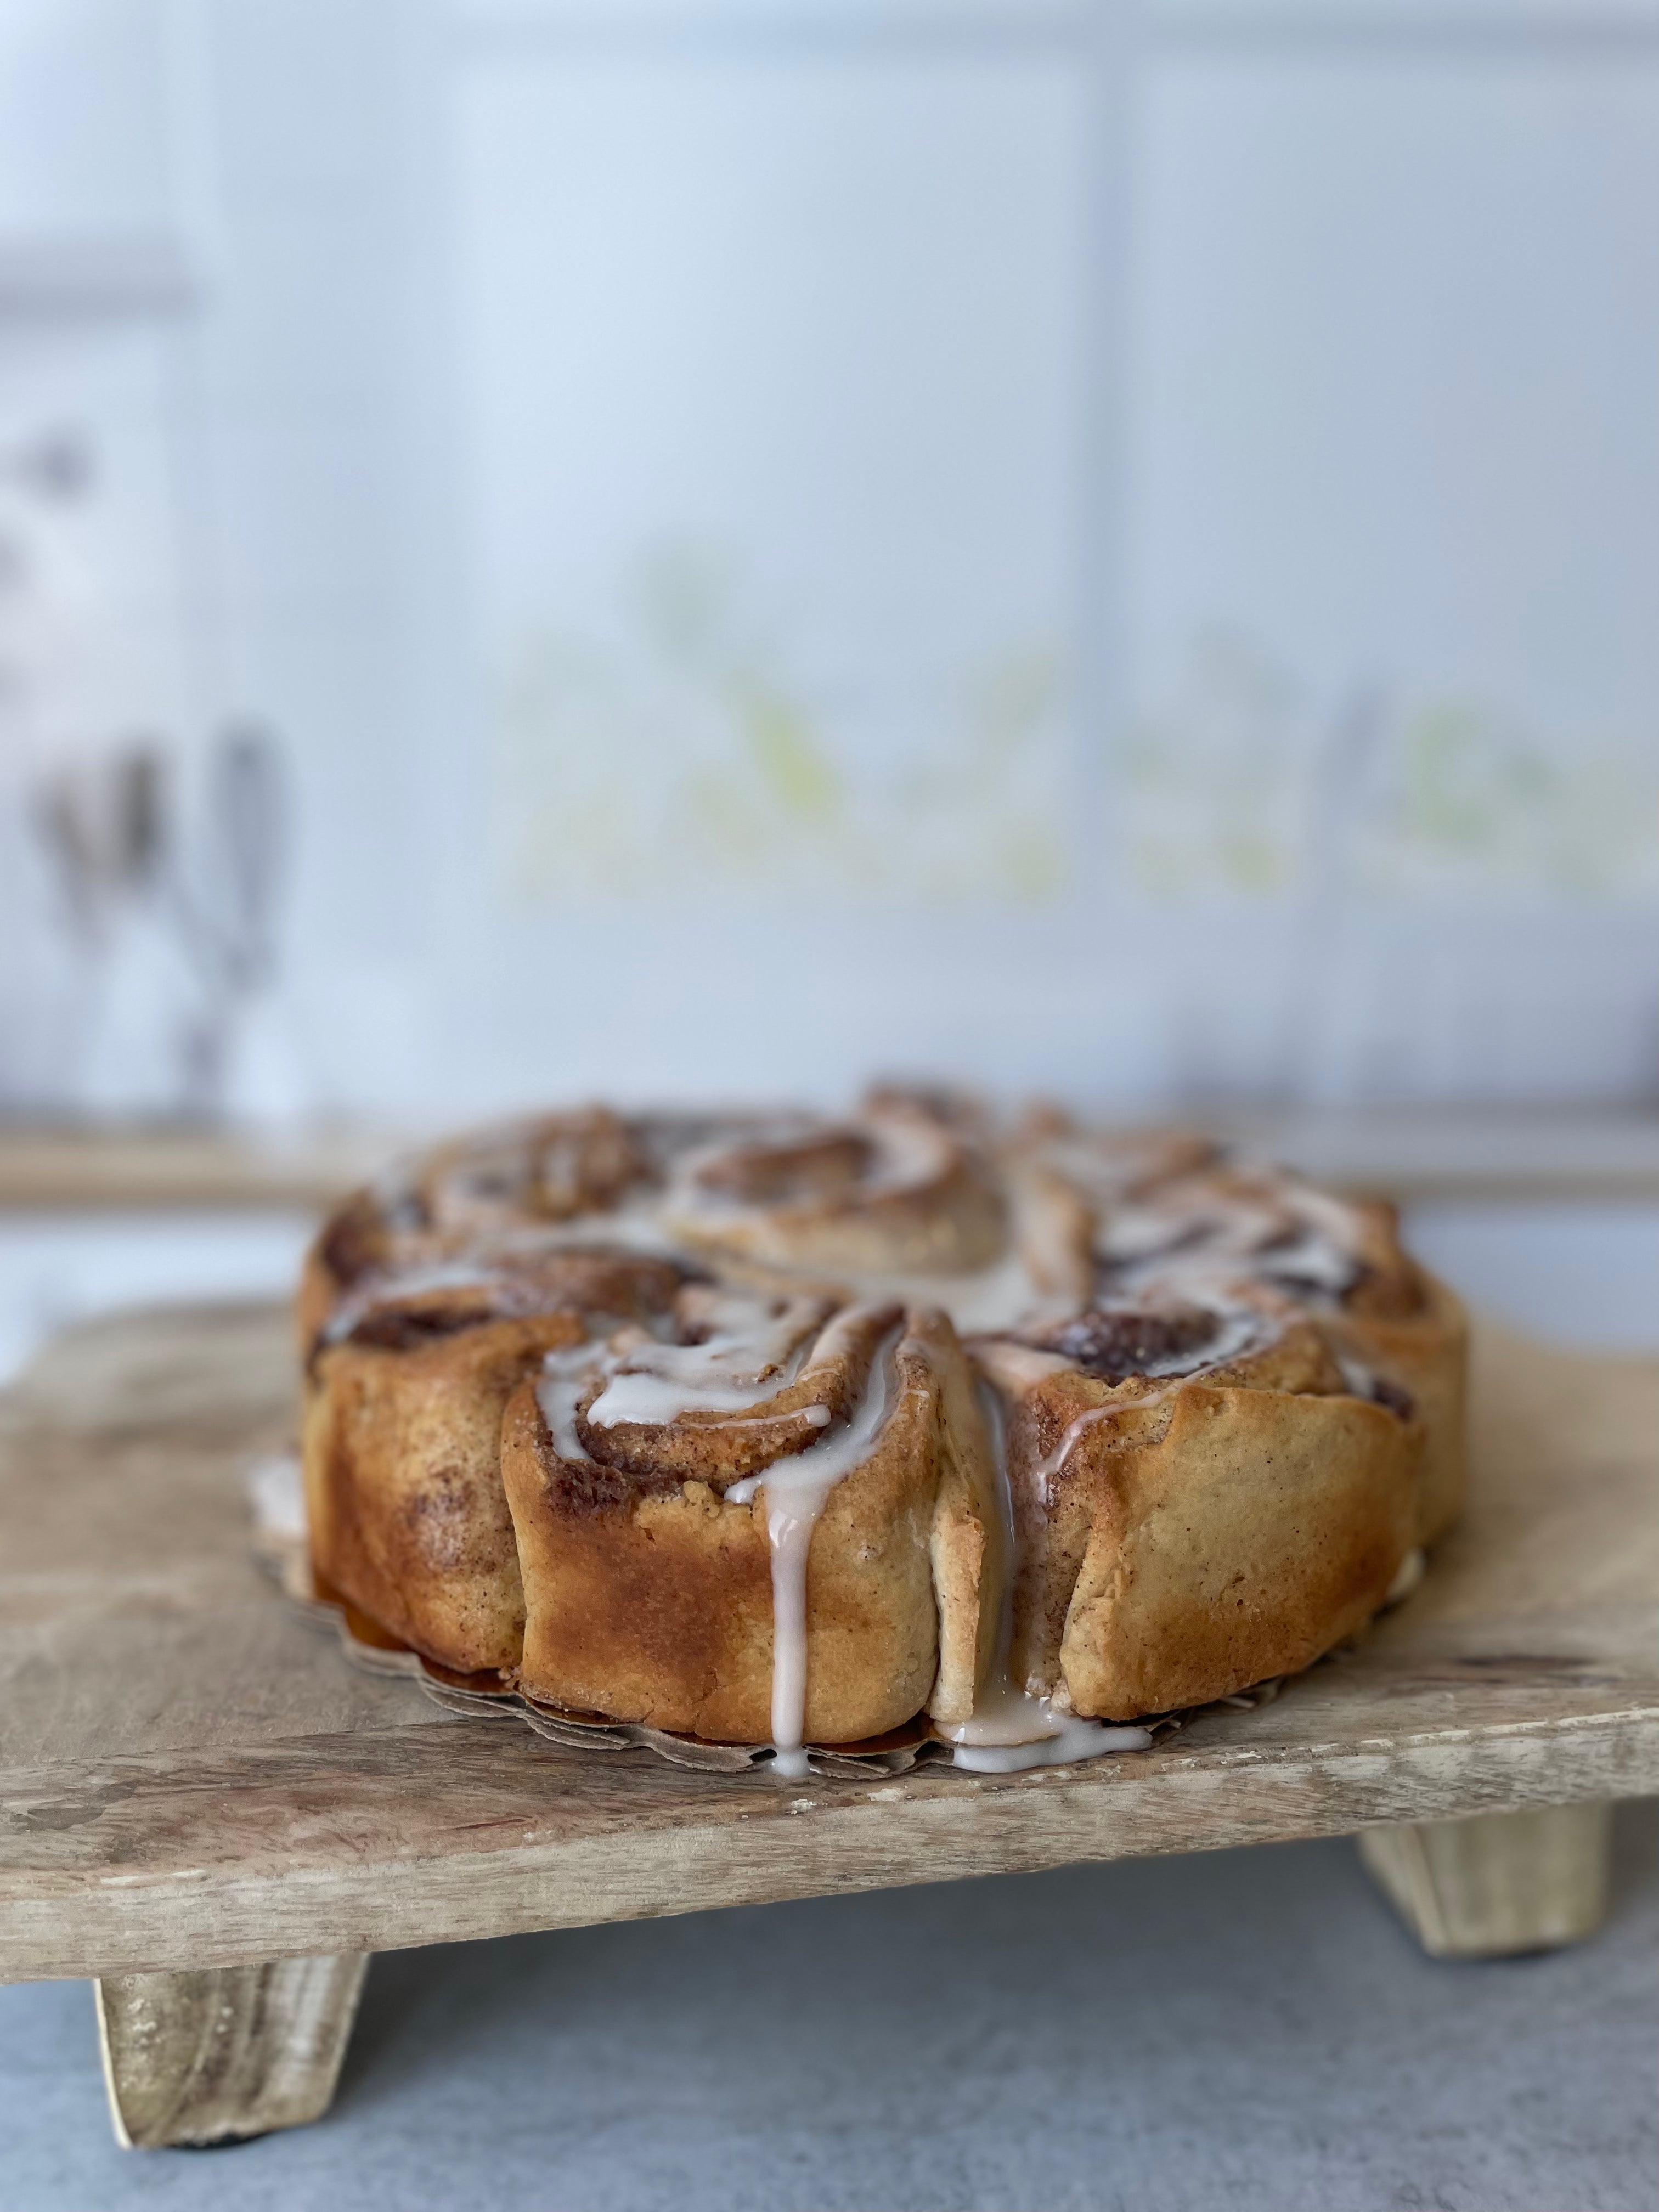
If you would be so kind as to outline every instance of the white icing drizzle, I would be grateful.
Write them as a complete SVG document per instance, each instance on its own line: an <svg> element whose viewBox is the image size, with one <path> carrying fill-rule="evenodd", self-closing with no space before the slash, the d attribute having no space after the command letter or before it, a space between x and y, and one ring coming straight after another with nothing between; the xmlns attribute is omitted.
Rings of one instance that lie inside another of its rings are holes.
<svg viewBox="0 0 1659 2212"><path fill-rule="evenodd" d="M1273 1281L1286 1279L1310 1285L1330 1297L1340 1297L1353 1280L1360 1259L1358 1223L1352 1209L1328 1194L1286 1181L1258 1198L1207 1192L1177 1207L1134 1204L1115 1206L1097 1231L1096 1251L1128 1287L1155 1279L1171 1285L1200 1284L1221 1272L1235 1277L1243 1271ZM1297 1231L1292 1240L1281 1243L1289 1219Z"/></svg>
<svg viewBox="0 0 1659 2212"><path fill-rule="evenodd" d="M657 1203L649 1197L634 1200L610 1212L591 1212L561 1222L529 1224L480 1232L444 1258L400 1265L395 1257L363 1278L336 1305L321 1331L321 1341L331 1345L349 1335L367 1314L383 1303L440 1290L482 1288L510 1279L513 1266L575 1249L674 1260L679 1255L660 1224Z"/></svg>
<svg viewBox="0 0 1659 2212"><path fill-rule="evenodd" d="M965 1771L1008 1773L1151 1747L1152 1735L1142 1726L1119 1727L1060 1712L1052 1698L1024 1689L1012 1679L1013 1595L1021 1563L1002 1404L994 1389L981 1383L981 1396L991 1441L1002 1528L1004 1569L996 1643L990 1668L975 1697L974 1711L967 1722L939 1727L939 1734L953 1746L953 1765ZM1096 1422L1125 1408L1120 1404L1091 1409L1069 1425L1054 1451L1030 1472L1042 1488L1062 1465L1081 1434ZM1145 1397L1126 1404L1146 1405Z"/></svg>
<svg viewBox="0 0 1659 2212"><path fill-rule="evenodd" d="M585 1463L590 1458L577 1428L577 1408L597 1379L604 1384L585 1416L589 1425L612 1426L628 1420L661 1425L691 1410L740 1411L776 1393L797 1376L826 1333L804 1328L802 1302L792 1302L780 1312L774 1302L732 1297L713 1302L714 1317L727 1324L697 1346L590 1342L544 1354L536 1395L555 1450L565 1460ZM891 1354L902 1332L895 1328L877 1352L859 1408L839 1433L816 1441L726 1487L724 1502L742 1508L763 1491L771 1568L774 1623L771 1714L776 1773L782 1778L799 1779L810 1771L804 1741L807 1672L806 1575L811 1537L831 1490L867 1458L887 1416L895 1386ZM831 1407L816 1403L780 1417L828 1430L835 1418ZM845 1334L861 1316L845 1309L830 1327ZM793 1351L787 1372L778 1364Z"/></svg>
<svg viewBox="0 0 1659 2212"><path fill-rule="evenodd" d="M678 1252L662 1224L660 1194L649 1189L635 1189L615 1206L584 1210L561 1220L533 1222L490 1231L487 1248L495 1253L529 1255L596 1243L647 1256L674 1258Z"/></svg>
<svg viewBox="0 0 1659 2212"><path fill-rule="evenodd" d="M1120 1726L1055 1712L1050 1699L1010 1690L1006 1703L977 1703L974 1717L961 1727L940 1731L953 1743L952 1765L962 1770L981 1773L1010 1773L1043 1766L1079 1762L1107 1754L1143 1751L1152 1747L1152 1732L1140 1725Z"/></svg>
<svg viewBox="0 0 1659 2212"><path fill-rule="evenodd" d="M1030 1469L1030 1483L1046 1500L1052 1480L1061 1472L1080 1438L1094 1426L1126 1411L1136 1411L1160 1401L1169 1393L1158 1392L1090 1408L1079 1414L1066 1427L1054 1449Z"/></svg>
<svg viewBox="0 0 1659 2212"><path fill-rule="evenodd" d="M1335 1356L1345 1382L1351 1395L1370 1401L1376 1401L1377 1377L1374 1370L1357 1358L1345 1352L1338 1352Z"/></svg>
<svg viewBox="0 0 1659 2212"><path fill-rule="evenodd" d="M1157 1173L1166 1148L1158 1138L1139 1139L1127 1135L1113 1139L1091 1141L1086 1136L1061 1137L1050 1139L1043 1148L1040 1159L1076 1189L1096 1202L1111 1201Z"/></svg>
<svg viewBox="0 0 1659 2212"><path fill-rule="evenodd" d="M561 1457L581 1462L590 1458L576 1427L577 1408L592 1381L602 1384L584 1417L590 1426L611 1427L626 1422L662 1426L690 1411L741 1412L787 1388L804 1365L811 1346L812 1302L790 1302L780 1310L775 1301L727 1297L711 1301L713 1319L726 1323L702 1343L682 1346L653 1341L629 1327L625 1342L592 1341L545 1353L536 1391L544 1421ZM833 1417L827 1407L810 1407L783 1417L826 1426ZM615 1323L614 1333L623 1336L625 1325Z"/></svg>
<svg viewBox="0 0 1659 2212"><path fill-rule="evenodd" d="M607 1344L587 1342L572 1347L550 1351L544 1354L543 1372L536 1385L537 1401L556 1450L562 1459L580 1463L588 1462L589 1455L575 1426L576 1410L592 1376L602 1371L610 1352Z"/></svg>
<svg viewBox="0 0 1659 2212"><path fill-rule="evenodd" d="M863 1300L902 1302L908 1305L937 1307L945 1311L962 1334L989 1334L1036 1320L1060 1319L1076 1309L1075 1298L1044 1299L1017 1249L1012 1247L1002 1258L988 1267L956 1274L840 1272L839 1276Z"/></svg>
<svg viewBox="0 0 1659 2212"><path fill-rule="evenodd" d="M878 1155L863 1188L872 1194L921 1187L948 1172L961 1151L958 1139L926 1118L902 1113L873 1115L860 1125L860 1133L872 1135Z"/></svg>
<svg viewBox="0 0 1659 2212"><path fill-rule="evenodd" d="M648 1342L631 1349L617 1361L613 1376L586 1414L589 1425L610 1428L623 1422L666 1425L689 1411L738 1412L788 1386L804 1364L809 1347L805 1337L813 1315L811 1302L791 1302L780 1310L775 1302L728 1296L713 1302L714 1320L725 1323L702 1342L688 1346ZM807 1417L822 1411L823 1426L830 1418L827 1409L813 1408Z"/></svg>
<svg viewBox="0 0 1659 2212"><path fill-rule="evenodd" d="M877 1351L862 1402L842 1432L773 1462L761 1473L730 1486L726 1501L742 1505L763 1491L772 1565L774 1637L771 1712L775 1772L780 1778L800 1779L810 1771L804 1741L807 1672L806 1578L811 1538L831 1490L868 1457L888 1414L896 1383L891 1357L901 1332L895 1330Z"/></svg>
<svg viewBox="0 0 1659 2212"><path fill-rule="evenodd" d="M1284 1322L1249 1305L1208 1295L1194 1300L1215 1316L1219 1325L1214 1335L1194 1352L1176 1352L1148 1362L1139 1372L1152 1378L1196 1376L1259 1352L1283 1334Z"/></svg>

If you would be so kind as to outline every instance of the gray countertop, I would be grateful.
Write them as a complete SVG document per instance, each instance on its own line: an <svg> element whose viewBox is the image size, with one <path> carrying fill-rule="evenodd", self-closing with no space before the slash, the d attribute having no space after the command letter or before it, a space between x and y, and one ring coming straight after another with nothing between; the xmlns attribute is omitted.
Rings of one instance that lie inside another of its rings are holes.
<svg viewBox="0 0 1659 2212"><path fill-rule="evenodd" d="M1659 1804L1620 1811L1613 1917L1589 1945L1547 1957L1468 1966L1424 1959L1368 1887L1347 1842L1323 1842L770 1907L383 1957L374 1964L336 2110L321 2126L218 2153L121 2154L109 2137L88 1988L57 1984L0 1990L0 2163L6 2204L36 2212L166 2203L171 2212L263 2212L325 2202L333 2212L522 2204L544 2211L953 2212L1121 2208L1127 2212L1358 2212L1431 2206L1449 2212L1646 2212L1659 2197Z"/></svg>

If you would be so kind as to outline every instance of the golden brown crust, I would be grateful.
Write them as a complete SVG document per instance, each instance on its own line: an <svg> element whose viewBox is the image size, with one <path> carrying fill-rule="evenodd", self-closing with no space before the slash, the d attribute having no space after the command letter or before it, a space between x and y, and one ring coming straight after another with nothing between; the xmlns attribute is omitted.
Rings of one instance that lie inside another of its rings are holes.
<svg viewBox="0 0 1659 2212"><path fill-rule="evenodd" d="M1125 1720L1157 1710L1206 1703L1271 1677L1297 1671L1360 1627L1380 1608L1414 1537L1415 1462L1421 1443L1388 1410L1346 1395L1304 1397L1194 1382L1181 1387L1165 1433L1157 1442L1115 1451L1104 1434L1085 1444L1075 1482L1089 1494L1091 1534L1064 1622L1058 1669L1076 1712Z"/></svg>
<svg viewBox="0 0 1659 2212"><path fill-rule="evenodd" d="M514 1393L502 1429L501 1471L524 1565L528 1605L520 1684L528 1694L570 1707L726 1741L763 1741L772 1732L772 1559L764 1485L749 1504L732 1504L708 1480L665 1480L661 1460L645 1471L607 1467L602 1477L557 1451L532 1387ZM947 1389L960 1413L963 1378L945 1379L962 1355L943 1316L915 1316L892 1352L893 1398L867 1456L830 1490L808 1552L806 1736L817 1741L848 1741L881 1734L913 1717L934 1687L939 1642L931 1547L942 1482L948 1491L953 1534L969 1516L957 1472L972 1447L945 1443ZM864 1325L843 1363L854 1373L876 1350Z"/></svg>
<svg viewBox="0 0 1659 2212"><path fill-rule="evenodd" d="M939 1388L939 1467L929 1550L939 1621L939 1664L927 1709L943 1726L964 1722L972 1715L976 1694L991 1673L998 1640L1005 1579L1011 1564L996 1445L988 1423L985 1387L963 1352L946 1316L926 1311L911 1316L911 1334L923 1346Z"/></svg>
<svg viewBox="0 0 1659 2212"><path fill-rule="evenodd" d="M453 1670L501 1669L553 1703L730 1741L763 1741L771 1733L774 1588L766 1472L849 1434L890 1368L892 1396L867 1450L826 1495L806 1559L808 1738L846 1742L930 1712L945 1727L965 1722L1002 1662L1006 1619L1018 1683L1078 1711L1116 1720L1209 1698L1307 1663L1377 1608L1407 1548L1441 1532L1462 1495L1464 1319L1456 1301L1402 1252L1390 1208L1334 1200L1293 1177L1228 1164L1206 1139L1171 1132L1089 1133L1052 1115L1006 1140L973 1102L889 1089L845 1124L754 1116L553 1115L447 1146L340 1207L308 1255L298 1307L307 1370L303 1457L319 1575L386 1629ZM970 1364L946 1315L915 1305L916 1275L970 1277L925 1292L981 1317L1006 1280L1030 1285L1022 1318L974 1340ZM1024 1267L1005 1257L1008 1208Z"/></svg>
<svg viewBox="0 0 1659 2212"><path fill-rule="evenodd" d="M649 1255L570 1249L461 1271L451 1282L362 1293L356 1304L337 1304L307 1361L301 1440L313 1561L323 1579L366 1613L437 1661L462 1673L516 1665L521 1646L523 1599L517 1552L500 1480L500 1423L507 1397L548 1351L582 1341L591 1314L640 1319L665 1313L685 1285L683 1267Z"/></svg>
<svg viewBox="0 0 1659 2212"><path fill-rule="evenodd" d="M1055 1352L1011 1340L978 1340L970 1349L1004 1401L1017 1552L1011 1673L1017 1686L1088 1716L1115 1719L1212 1699L1306 1664L1378 1609L1414 1538L1423 1437L1421 1425L1348 1395L1341 1370L1318 1329L1287 1304L1246 1285L1236 1295L1254 1303L1271 1335L1196 1375L1104 1379Z"/></svg>
<svg viewBox="0 0 1659 2212"><path fill-rule="evenodd" d="M1404 1394L1425 1429L1416 1529L1416 1542L1427 1547L1443 1534L1461 1510L1467 1483L1467 1430L1468 1316L1456 1294L1426 1271L1413 1265L1416 1291L1411 1311L1395 1317L1344 1309L1316 1316L1317 1324L1337 1351Z"/></svg>
<svg viewBox="0 0 1659 2212"><path fill-rule="evenodd" d="M325 1581L415 1648L459 1672L513 1667L521 1650L524 1605L518 1551L501 1485L500 1438L502 1409L517 1385L550 1349L580 1338L581 1322L571 1315L489 1322L418 1348L401 1352L348 1342L324 1350L307 1388L302 1427L302 1454L313 1563Z"/></svg>

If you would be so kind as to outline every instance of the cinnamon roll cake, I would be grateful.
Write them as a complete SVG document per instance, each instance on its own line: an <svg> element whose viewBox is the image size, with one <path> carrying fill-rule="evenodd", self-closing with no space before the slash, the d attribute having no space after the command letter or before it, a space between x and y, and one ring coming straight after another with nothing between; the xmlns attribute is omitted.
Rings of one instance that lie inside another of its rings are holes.
<svg viewBox="0 0 1659 2212"><path fill-rule="evenodd" d="M305 1366L303 1454L313 1559L320 1583L442 1668L491 1675L554 1707L722 1741L773 1742L781 1771L804 1771L806 1746L860 1743L926 1717L965 1765L1012 1765L1110 1747L1135 1723L1302 1668L1361 1627L1456 1510L1462 1474L1463 1320L1455 1300L1403 1253L1388 1209L1343 1200L1182 1133L1093 1131L1048 1110L1006 1128L972 1101L890 1088L834 1123L799 1114L625 1116L603 1109L541 1117L440 1147L342 1204L309 1254L298 1302Z"/></svg>

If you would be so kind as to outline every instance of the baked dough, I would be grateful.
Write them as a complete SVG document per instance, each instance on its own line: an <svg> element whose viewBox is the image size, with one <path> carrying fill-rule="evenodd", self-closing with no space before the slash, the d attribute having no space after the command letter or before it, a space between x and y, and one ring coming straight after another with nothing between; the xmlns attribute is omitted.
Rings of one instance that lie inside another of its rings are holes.
<svg viewBox="0 0 1659 2212"><path fill-rule="evenodd" d="M1006 1244L1004 1198L982 1149L948 1118L923 1101L886 1091L868 1101L861 1115L832 1125L798 1119L697 1149L678 1165L664 1211L670 1232L691 1247L775 1267L860 1273L962 1273L994 1262Z"/></svg>
<svg viewBox="0 0 1659 2212"><path fill-rule="evenodd" d="M1204 1302L1147 1299L1103 1309L974 1347L1001 1399L1015 1545L1009 1672L1015 1686L1072 1713L1116 1720L1217 1698L1260 1680L1302 1668L1379 1610L1414 1539L1422 1423L1352 1393L1320 1330L1274 1293L1245 1282Z"/></svg>
<svg viewBox="0 0 1659 2212"><path fill-rule="evenodd" d="M890 1089L835 1123L797 1115L623 1115L602 1109L536 1118L437 1148L342 1205L309 1255L298 1303L306 1370L303 1449L313 1560L320 1580L427 1657L462 1674L489 1670L550 1705L722 1741L774 1741L787 1762L806 1743L863 1741L927 1714L949 1735L1011 1710L1123 1721L1206 1701L1308 1664L1378 1610L1412 1549L1446 1525L1461 1495L1463 1325L1457 1303L1403 1253L1389 1209L1349 1204L1179 1131L1090 1131L1046 1109L1006 1130L973 1101Z"/></svg>
<svg viewBox="0 0 1659 2212"><path fill-rule="evenodd" d="M1425 1425L1415 1530L1419 1544L1432 1543L1457 1516L1466 1486L1467 1317L1459 1300L1403 1251L1395 1208L1383 1201L1341 1200L1285 1171L1229 1162L1210 1141L1182 1132L1089 1132L1051 1114L1029 1124L1011 1151L1010 1176L1025 1260L1035 1283L1049 1293L1078 1299L1211 1285L1242 1272L1296 1298L1332 1346L1355 1390L1409 1407Z"/></svg>
<svg viewBox="0 0 1659 2212"><path fill-rule="evenodd" d="M563 1408L557 1380L521 1383L506 1408L500 1461L529 1598L519 1681L528 1692L559 1704L720 1740L846 1742L884 1734L920 1712L945 1674L945 1695L967 1711L980 1666L977 1571L992 1486L983 1434L956 1332L942 1313L813 1301L746 1299L757 1334L780 1309L784 1329L757 1379L761 1394L743 1411L676 1410L659 1422L621 1419L601 1428L591 1418L613 1385L573 1352ZM817 1504L800 1601L805 1629L793 1663L805 1692L799 1711L781 1711L775 1697L790 1597L781 1588L777 1533L769 1528L768 1470L806 1468L836 1444L804 1421L829 1407L842 1437L857 1437L854 1462ZM613 1344L609 1355L626 1388L629 1352Z"/></svg>
<svg viewBox="0 0 1659 2212"><path fill-rule="evenodd" d="M684 1272L666 1261L617 1253L555 1250L532 1260L507 1256L406 1272L358 1286L309 1342L301 1449L313 1563L325 1581L383 1626L438 1662L459 1672L515 1668L522 1653L525 1607L518 1547L501 1486L501 1447L502 1413L514 1389L551 1352L583 1339L586 1313L643 1321L667 1312Z"/></svg>

